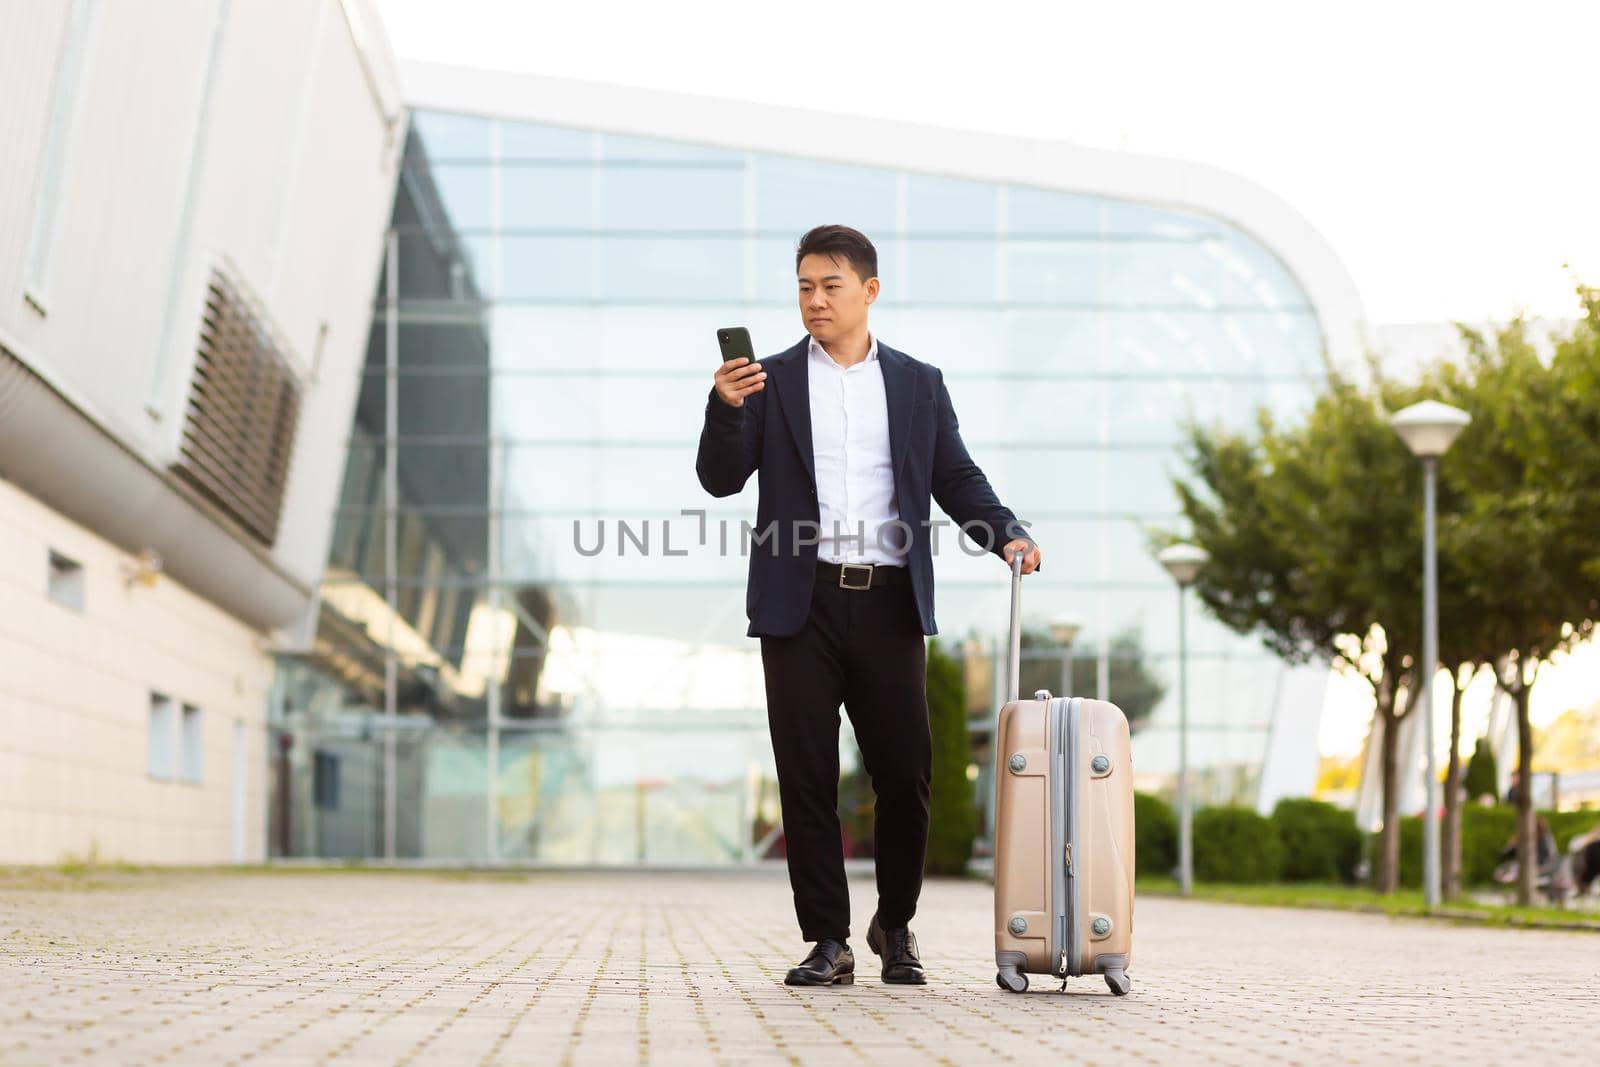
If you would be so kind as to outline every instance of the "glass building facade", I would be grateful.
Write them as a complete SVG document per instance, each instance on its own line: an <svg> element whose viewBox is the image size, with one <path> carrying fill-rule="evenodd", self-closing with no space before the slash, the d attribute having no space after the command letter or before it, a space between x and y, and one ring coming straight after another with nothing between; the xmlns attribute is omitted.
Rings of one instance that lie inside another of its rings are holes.
<svg viewBox="0 0 1600 1067"><path fill-rule="evenodd" d="M282 661L273 710L280 735L272 842L276 854L588 863L741 862L773 854L778 817L757 644L745 636L742 522L755 518L755 479L740 496L714 501L699 486L692 468L721 325L746 324L763 356L801 340L793 251L803 231L822 222L854 225L878 245L883 291L870 316L877 337L943 369L967 445L1007 505L1034 528L1046 566L1025 585L1024 615L1034 626L1067 614L1080 621L1075 688L1117 700L1118 658L1137 658L1158 689L1154 711L1134 742L1142 781L1157 782L1175 766L1176 593L1148 550L1148 530L1176 527L1181 428L1186 417L1244 427L1263 405L1281 416L1305 407L1326 378L1323 335L1306 293L1272 252L1221 219L1100 196L421 110L412 123L312 650ZM1282 696L1283 664L1194 611L1190 615L1190 754L1203 798L1249 800ZM1008 612L1008 571L998 560L945 536L935 561L940 639L965 657L981 796L989 786L984 730L998 695L994 665Z"/></svg>

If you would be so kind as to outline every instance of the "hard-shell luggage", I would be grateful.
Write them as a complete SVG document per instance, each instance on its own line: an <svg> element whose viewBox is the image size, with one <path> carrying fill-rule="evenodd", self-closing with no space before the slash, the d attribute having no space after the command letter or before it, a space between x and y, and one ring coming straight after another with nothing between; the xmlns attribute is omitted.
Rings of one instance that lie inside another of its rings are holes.
<svg viewBox="0 0 1600 1067"><path fill-rule="evenodd" d="M1099 973L1117 996L1128 993L1134 895L1134 813L1129 726L1121 710L1109 702L1035 692L1033 699L1019 701L1021 556L1012 560L1011 613L1007 702L1000 712L996 737L994 861L995 948L998 985L1014 993L1027 990L1029 972L1062 978Z"/></svg>

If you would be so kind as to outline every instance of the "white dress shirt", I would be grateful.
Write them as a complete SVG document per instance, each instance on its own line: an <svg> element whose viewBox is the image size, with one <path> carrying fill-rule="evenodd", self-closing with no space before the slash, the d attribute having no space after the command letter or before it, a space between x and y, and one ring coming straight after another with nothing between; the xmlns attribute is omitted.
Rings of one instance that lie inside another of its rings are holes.
<svg viewBox="0 0 1600 1067"><path fill-rule="evenodd" d="M882 530L882 549L879 545L880 527L899 518L893 482L886 396L876 338L871 335L867 359L847 368L837 363L813 337L808 347L808 389L820 522L818 559L827 562L905 565L905 557L890 551L906 539L903 526Z"/></svg>

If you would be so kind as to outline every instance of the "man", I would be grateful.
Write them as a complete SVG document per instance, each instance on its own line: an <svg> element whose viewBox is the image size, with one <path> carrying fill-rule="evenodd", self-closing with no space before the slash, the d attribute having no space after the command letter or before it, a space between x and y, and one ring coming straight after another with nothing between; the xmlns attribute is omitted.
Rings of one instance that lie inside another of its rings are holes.
<svg viewBox="0 0 1600 1067"><path fill-rule="evenodd" d="M789 985L853 984L855 962L847 942L850 914L837 809L839 706L848 711L876 797L874 843L878 908L866 931L869 947L881 957L884 982L923 984L926 980L910 925L920 893L928 830L932 749L925 692L925 636L935 632L929 495L970 537L1004 559L1021 552L1024 574L1038 569L1041 554L968 454L940 371L880 342L868 328L868 310L880 292L875 247L862 233L844 226L822 226L804 235L796 252L799 307L808 335L791 349L756 363L730 359L716 371L695 463L700 482L714 497L734 495L758 471L759 495L746 598L750 636L759 637L792 889L802 936L815 947L785 978Z"/></svg>

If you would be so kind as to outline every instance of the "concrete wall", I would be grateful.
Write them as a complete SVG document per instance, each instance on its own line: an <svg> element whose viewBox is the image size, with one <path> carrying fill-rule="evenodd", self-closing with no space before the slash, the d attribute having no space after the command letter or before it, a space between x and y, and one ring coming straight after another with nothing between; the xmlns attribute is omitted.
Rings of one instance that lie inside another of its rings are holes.
<svg viewBox="0 0 1600 1067"><path fill-rule="evenodd" d="M345 435L348 431L403 143L405 118L392 56L368 0L44 0L8 6L0 16L0 205L0 343L124 447L160 471L178 457L208 276L219 263L245 287L282 343L302 383L302 406L278 534L262 563L303 591L303 610L325 566ZM238 533L197 523L191 533L196 559L222 556L204 551L206 539ZM291 623L281 606L268 613L273 627Z"/></svg>
<svg viewBox="0 0 1600 1067"><path fill-rule="evenodd" d="M136 559L0 480L0 863L51 864L96 853L101 860L146 863L216 863L234 860L235 722L244 726L243 861L264 858L268 763L265 718L273 665L262 636L174 582L163 578L149 587L125 581ZM201 709L203 769L199 784L155 780L147 774L149 706L154 691ZM82 611L54 602L47 593L51 549L82 564L85 582Z"/></svg>
<svg viewBox="0 0 1600 1067"><path fill-rule="evenodd" d="M265 729L272 646L310 615L325 560L406 126L393 59L370 0L32 0L0 6L0 390L0 863L51 863L87 855L143 863L211 863L264 857L268 763ZM262 546L221 511L196 505L168 470L179 454L207 278L220 267L246 292L300 380L302 403L276 540ZM200 708L204 770L198 783L158 780L148 772L151 693ZM51 550L81 563L86 588L81 611L48 596ZM165 570L152 587L122 577L146 546L160 551ZM235 727L242 723L242 794L237 826Z"/></svg>

